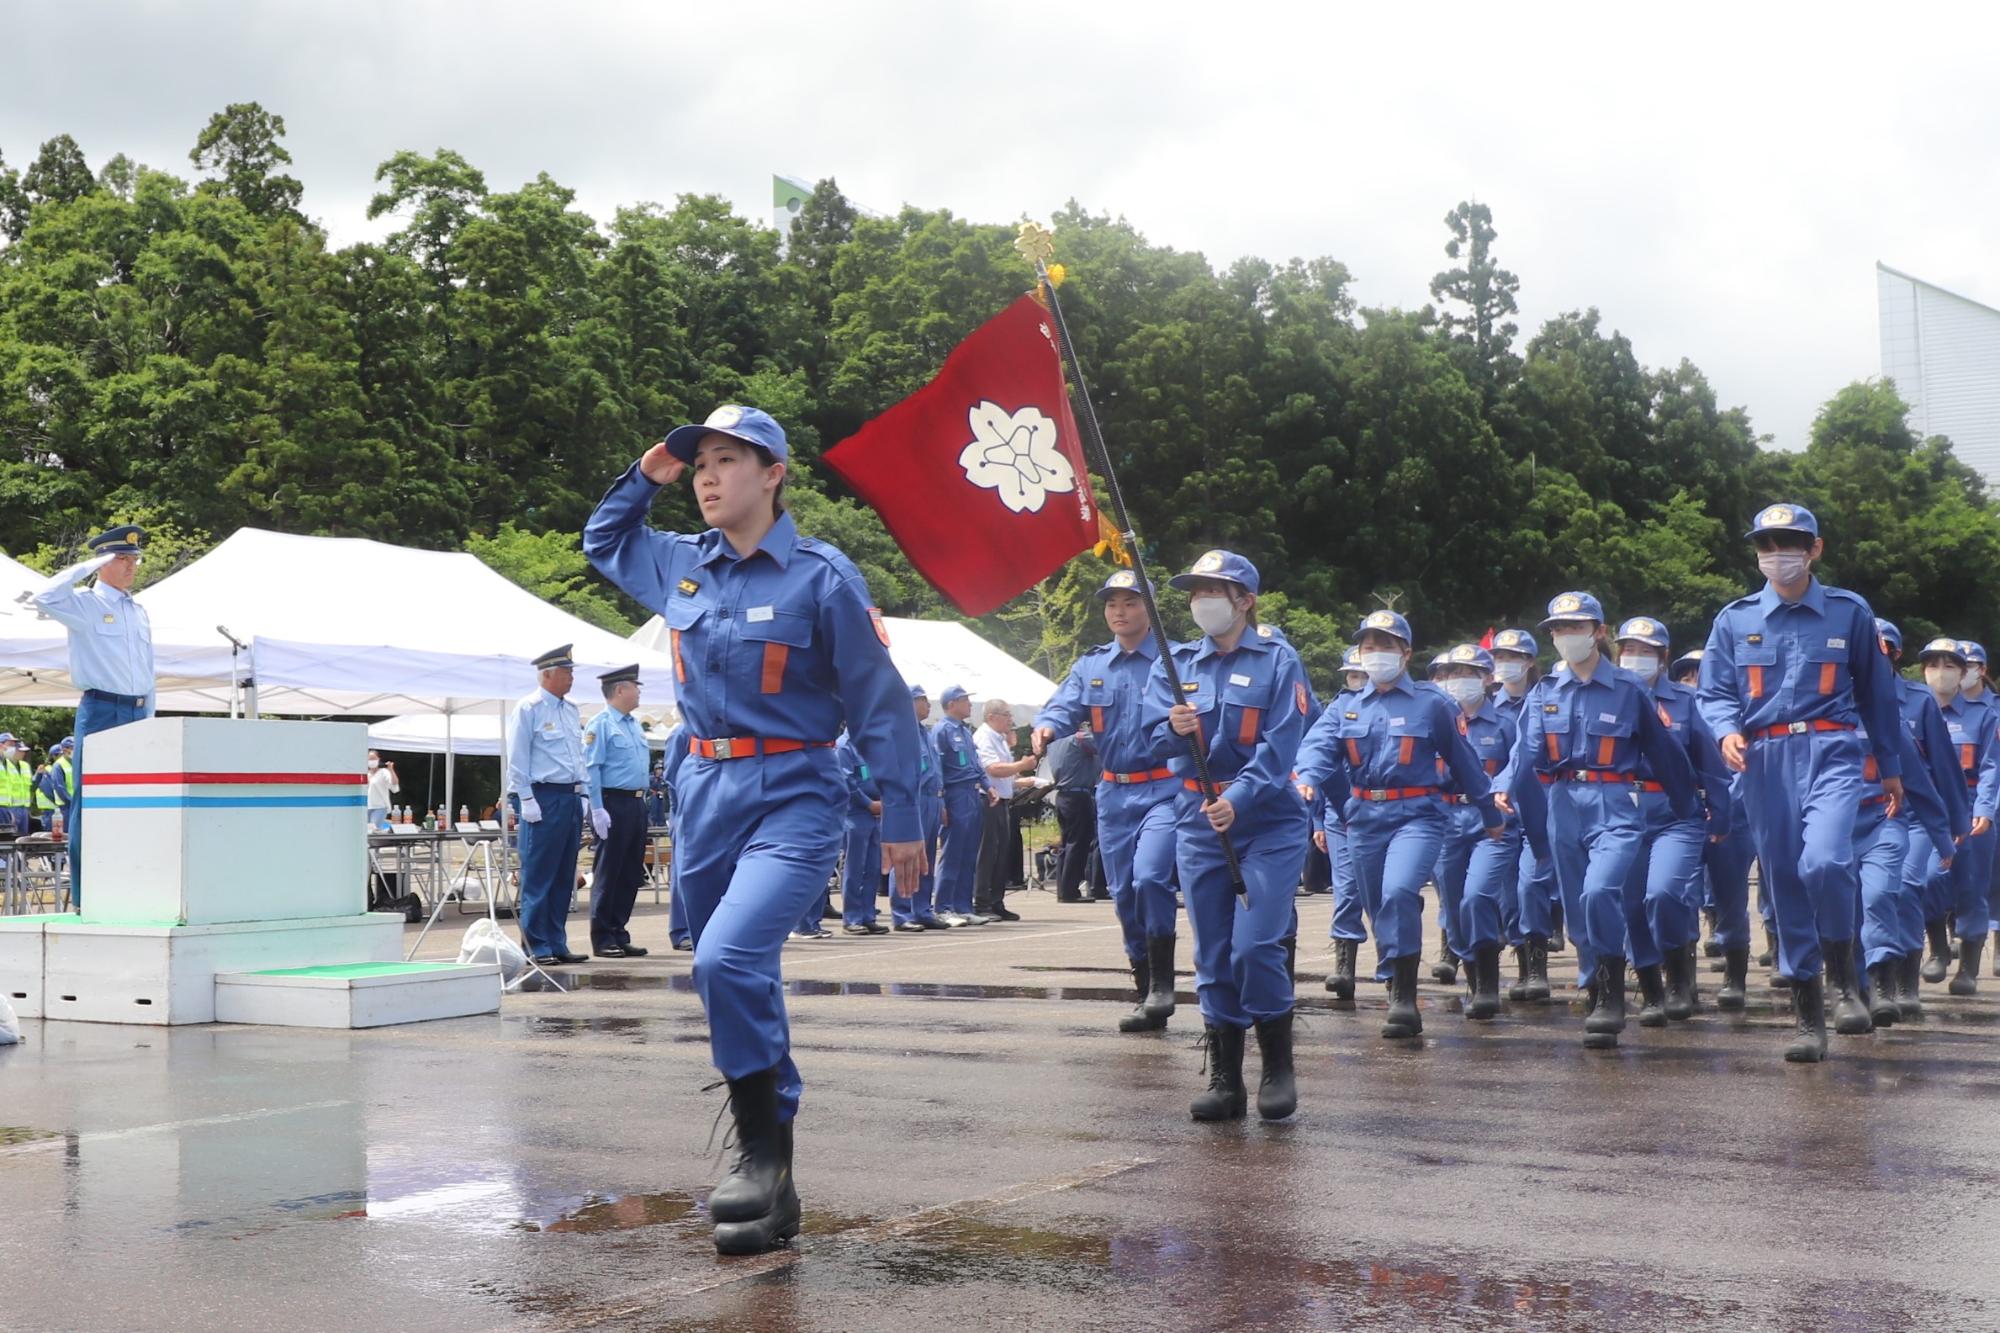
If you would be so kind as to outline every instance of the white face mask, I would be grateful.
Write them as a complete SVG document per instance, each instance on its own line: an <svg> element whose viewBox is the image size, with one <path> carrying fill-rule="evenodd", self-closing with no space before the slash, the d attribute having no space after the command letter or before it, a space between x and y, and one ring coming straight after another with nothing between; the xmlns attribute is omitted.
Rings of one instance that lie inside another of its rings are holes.
<svg viewBox="0 0 2000 1333"><path fill-rule="evenodd" d="M1365 671L1353 670L1344 672L1345 684L1348 690L1357 692L1364 687L1367 682L1367 677Z"/></svg>
<svg viewBox="0 0 2000 1333"><path fill-rule="evenodd" d="M1976 664L1971 664L1965 669L1961 679L1960 688L1967 690L1976 689L1982 684L1984 668Z"/></svg>
<svg viewBox="0 0 2000 1333"><path fill-rule="evenodd" d="M1651 654L1635 653L1620 654L1618 663L1621 668L1636 675L1650 683L1659 671L1659 660Z"/></svg>
<svg viewBox="0 0 2000 1333"><path fill-rule="evenodd" d="M1926 683L1936 695L1947 696L1957 693L1960 687L1963 674L1958 667L1946 665L1932 665L1924 667L1924 675Z"/></svg>
<svg viewBox="0 0 2000 1333"><path fill-rule="evenodd" d="M1554 647L1563 660L1573 665L1579 664L1588 659L1595 649L1596 638L1593 632L1556 633L1551 636Z"/></svg>
<svg viewBox="0 0 2000 1333"><path fill-rule="evenodd" d="M1210 637L1219 637L1227 633L1236 623L1239 613L1229 597L1217 595L1204 595L1192 598L1190 606L1192 617L1199 628Z"/></svg>
<svg viewBox="0 0 2000 1333"><path fill-rule="evenodd" d="M371 758L366 763L366 767L372 771L377 769L379 765L379 760Z"/></svg>
<svg viewBox="0 0 2000 1333"><path fill-rule="evenodd" d="M1758 566L1762 574L1773 584L1787 585L1797 582L1806 572L1809 563L1806 553L1801 551L1786 550L1759 553Z"/></svg>
<svg viewBox="0 0 2000 1333"><path fill-rule="evenodd" d="M1361 653L1362 668L1372 682L1379 685L1388 683L1397 679L1403 672L1403 658L1400 653L1378 651Z"/></svg>
<svg viewBox="0 0 2000 1333"><path fill-rule="evenodd" d="M1440 682L1444 691L1462 707L1469 708L1476 706L1484 697L1484 683L1477 678L1452 678Z"/></svg>
<svg viewBox="0 0 2000 1333"><path fill-rule="evenodd" d="M1496 679L1503 684L1515 683L1523 678L1526 672L1527 663L1516 660L1501 660L1496 663L1495 672Z"/></svg>

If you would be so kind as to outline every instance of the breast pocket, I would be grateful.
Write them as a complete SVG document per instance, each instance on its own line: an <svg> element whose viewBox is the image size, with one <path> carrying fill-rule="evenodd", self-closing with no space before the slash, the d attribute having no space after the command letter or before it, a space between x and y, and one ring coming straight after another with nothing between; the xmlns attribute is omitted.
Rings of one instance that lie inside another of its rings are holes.
<svg viewBox="0 0 2000 1333"><path fill-rule="evenodd" d="M1107 684L1085 686L1080 697L1086 710L1090 729L1093 733L1101 735L1105 731L1118 694L1113 687Z"/></svg>
<svg viewBox="0 0 2000 1333"><path fill-rule="evenodd" d="M1568 755L1570 747L1571 718L1567 710L1561 709L1553 713L1544 713L1541 718L1545 760L1551 764L1560 764Z"/></svg>
<svg viewBox="0 0 2000 1333"><path fill-rule="evenodd" d="M814 618L807 613L779 608L761 608L741 614L738 632L743 641L762 647L759 659L759 691L764 694L777 694L783 691L786 671L792 650L807 648L812 642Z"/></svg>
<svg viewBox="0 0 2000 1333"><path fill-rule="evenodd" d="M1614 768L1624 756L1626 743L1634 732L1634 721L1628 717L1608 718L1596 714L1586 721L1585 730L1588 739L1589 763L1595 768Z"/></svg>
<svg viewBox="0 0 2000 1333"><path fill-rule="evenodd" d="M1240 747L1250 747L1255 745L1260 735L1269 697L1269 682L1253 680L1248 684L1229 682L1223 686L1222 698L1224 706L1223 724L1229 737Z"/></svg>
<svg viewBox="0 0 2000 1333"><path fill-rule="evenodd" d="M1422 766L1435 771L1438 767L1440 757L1435 744L1426 727L1418 722L1390 723L1387 732L1388 742L1393 750L1393 762L1399 766Z"/></svg>
<svg viewBox="0 0 2000 1333"><path fill-rule="evenodd" d="M1848 687L1849 679L1850 654L1843 648L1832 648L1822 643L1804 648L1804 668L1802 673L1801 688L1804 693L1828 696L1844 691Z"/></svg>
<svg viewBox="0 0 2000 1333"><path fill-rule="evenodd" d="M1343 719L1338 732L1343 752L1351 768L1358 770L1364 766L1366 749L1369 742L1369 729L1366 723L1359 719Z"/></svg>
<svg viewBox="0 0 2000 1333"><path fill-rule="evenodd" d="M1777 655L1775 647L1769 644L1739 644L1735 653L1739 680L1745 697L1750 700L1758 700L1767 696L1771 688L1770 674L1776 669Z"/></svg>
<svg viewBox="0 0 2000 1333"><path fill-rule="evenodd" d="M683 636L697 631L709 609L686 597L677 596L671 599L661 614L669 633L670 654L673 661L676 682L684 684L688 678L683 647Z"/></svg>

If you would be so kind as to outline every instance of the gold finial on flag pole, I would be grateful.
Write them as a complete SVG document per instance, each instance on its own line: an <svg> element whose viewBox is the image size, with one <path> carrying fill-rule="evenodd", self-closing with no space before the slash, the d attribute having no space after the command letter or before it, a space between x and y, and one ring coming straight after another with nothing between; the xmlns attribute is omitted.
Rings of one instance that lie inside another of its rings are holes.
<svg viewBox="0 0 2000 1333"><path fill-rule="evenodd" d="M1035 221L1024 221L1020 225L1014 247L1021 256L1039 274L1054 256L1053 233Z"/></svg>

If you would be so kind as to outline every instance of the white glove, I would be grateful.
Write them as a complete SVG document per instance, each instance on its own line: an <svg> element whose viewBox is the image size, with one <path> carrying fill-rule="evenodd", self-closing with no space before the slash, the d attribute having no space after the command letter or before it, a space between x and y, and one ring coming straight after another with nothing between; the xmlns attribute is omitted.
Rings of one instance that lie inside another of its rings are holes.
<svg viewBox="0 0 2000 1333"><path fill-rule="evenodd" d="M607 811L601 808L590 810L590 823L598 839L602 840L607 838L611 825L611 819Z"/></svg>
<svg viewBox="0 0 2000 1333"><path fill-rule="evenodd" d="M537 801L531 796L521 797L519 814L522 821L529 823L539 823L542 818L542 811Z"/></svg>

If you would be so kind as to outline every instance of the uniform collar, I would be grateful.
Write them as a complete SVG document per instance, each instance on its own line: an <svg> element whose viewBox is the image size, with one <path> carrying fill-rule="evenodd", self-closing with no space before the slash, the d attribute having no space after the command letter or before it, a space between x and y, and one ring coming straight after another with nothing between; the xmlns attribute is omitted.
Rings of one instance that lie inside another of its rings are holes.
<svg viewBox="0 0 2000 1333"><path fill-rule="evenodd" d="M1157 640L1149 633L1129 655L1140 656L1149 660L1157 660L1158 656ZM1128 655L1115 638L1103 645L1100 651L1108 653L1113 660Z"/></svg>
<svg viewBox="0 0 2000 1333"><path fill-rule="evenodd" d="M1258 626L1247 626L1233 652L1240 651L1267 651L1275 642L1275 636L1268 637L1258 634ZM1215 644L1215 640L1204 634L1198 639L1194 660L1221 655Z"/></svg>
<svg viewBox="0 0 2000 1333"><path fill-rule="evenodd" d="M1367 683L1357 697L1363 700L1377 696L1390 690L1398 690L1414 695L1415 689L1410 676L1405 672L1398 677L1380 688L1372 680Z"/></svg>
<svg viewBox="0 0 2000 1333"><path fill-rule="evenodd" d="M786 569L799 540L799 536L794 519L788 510L780 515L752 554L763 553L769 556L781 571ZM712 564L719 558L739 559L733 547L719 529L711 529L701 538L707 545L698 563L704 566Z"/></svg>
<svg viewBox="0 0 2000 1333"><path fill-rule="evenodd" d="M1807 590L1798 603L1785 603L1768 581L1756 597L1759 611L1767 616L1781 606L1798 606L1807 607L1819 614L1825 614L1825 589L1816 576L1810 578Z"/></svg>
<svg viewBox="0 0 2000 1333"><path fill-rule="evenodd" d="M568 699L554 695L544 687L538 686L537 693L539 700L546 701L560 706L567 705Z"/></svg>

